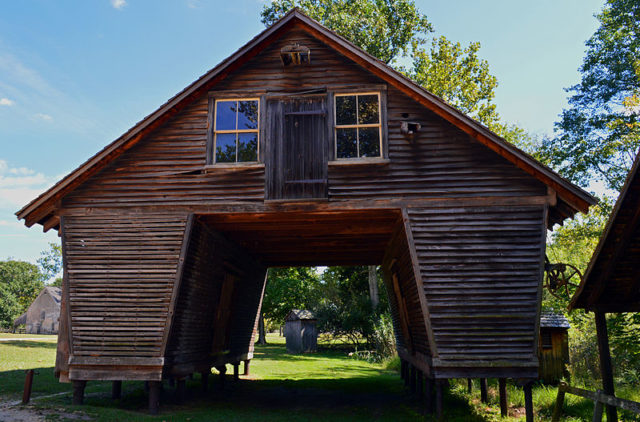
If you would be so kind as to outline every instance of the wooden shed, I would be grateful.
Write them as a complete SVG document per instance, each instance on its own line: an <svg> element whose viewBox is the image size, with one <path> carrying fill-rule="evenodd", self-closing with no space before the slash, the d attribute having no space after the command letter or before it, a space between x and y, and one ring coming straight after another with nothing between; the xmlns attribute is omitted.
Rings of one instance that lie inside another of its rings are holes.
<svg viewBox="0 0 640 422"><path fill-rule="evenodd" d="M548 311L541 314L540 325L539 350L539 356L540 364L539 375L540 379L549 384L554 384L558 382L563 378L568 378L569 375L567 366L569 362L568 330L570 326L568 319L561 313Z"/></svg>
<svg viewBox="0 0 640 422"><path fill-rule="evenodd" d="M284 333L286 340L286 348L289 353L305 353L317 351L317 339L318 335L317 326L317 320L314 314L307 310L298 310L294 309L289 313L285 319L285 324Z"/></svg>
<svg viewBox="0 0 640 422"><path fill-rule="evenodd" d="M58 334L61 305L61 289L57 287L48 286L43 289L24 314L17 318L13 323L14 331L21 325L25 325L26 334Z"/></svg>
<svg viewBox="0 0 640 422"><path fill-rule="evenodd" d="M315 21L294 9L125 133L17 213L26 225L58 230L62 240L64 264L63 307L56 368L62 380L73 381L79 397L87 380L147 380L153 398L162 378L179 377L248 358L268 266L381 265L390 300L400 358L431 381L465 376L538 379L538 327L546 230L592 205L595 199L458 110ZM290 56L307 51L306 58Z"/></svg>

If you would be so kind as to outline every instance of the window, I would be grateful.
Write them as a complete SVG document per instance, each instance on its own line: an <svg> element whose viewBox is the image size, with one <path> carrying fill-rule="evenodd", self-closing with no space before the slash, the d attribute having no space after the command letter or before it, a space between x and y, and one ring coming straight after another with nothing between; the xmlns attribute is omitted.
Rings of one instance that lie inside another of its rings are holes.
<svg viewBox="0 0 640 422"><path fill-rule="evenodd" d="M378 157L382 156L381 140L380 93L364 93L360 94L335 94L335 159L344 159Z"/></svg>
<svg viewBox="0 0 640 422"><path fill-rule="evenodd" d="M255 98L247 99L224 99L215 101L214 133L214 163L256 162L258 158L259 111L259 100Z"/></svg>

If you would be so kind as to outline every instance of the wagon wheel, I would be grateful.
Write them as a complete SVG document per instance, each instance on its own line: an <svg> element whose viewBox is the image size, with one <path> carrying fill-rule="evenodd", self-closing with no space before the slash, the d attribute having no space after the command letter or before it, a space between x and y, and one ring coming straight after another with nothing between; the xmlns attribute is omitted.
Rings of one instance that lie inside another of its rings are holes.
<svg viewBox="0 0 640 422"><path fill-rule="evenodd" d="M563 292L567 297L571 297L570 287L574 290L578 287L582 280L583 276L579 269L573 265L564 263L559 263L551 264L547 256L545 259L545 272L546 276L542 286L547 289L551 295L559 299L563 299L558 292ZM577 284L571 281L577 278Z"/></svg>

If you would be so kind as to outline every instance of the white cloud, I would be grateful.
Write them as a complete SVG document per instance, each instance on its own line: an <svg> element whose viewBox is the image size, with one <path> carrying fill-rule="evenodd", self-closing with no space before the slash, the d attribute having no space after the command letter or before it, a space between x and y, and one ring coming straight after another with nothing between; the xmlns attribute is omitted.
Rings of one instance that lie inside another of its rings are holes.
<svg viewBox="0 0 640 422"><path fill-rule="evenodd" d="M192 9L196 9L200 8L200 0L188 0L187 3L188 8Z"/></svg>
<svg viewBox="0 0 640 422"><path fill-rule="evenodd" d="M10 167L6 161L0 159L0 204L0 208L10 207L11 208L23 206L36 197L52 184L57 179L48 177L43 174L24 167ZM3 225L0 221L0 225Z"/></svg>
<svg viewBox="0 0 640 422"><path fill-rule="evenodd" d="M53 117L47 114L43 113L36 113L34 116L35 118L46 121L53 121Z"/></svg>
<svg viewBox="0 0 640 422"><path fill-rule="evenodd" d="M10 106L14 105L14 101L10 100L9 98L3 97L4 98L0 98L0 106Z"/></svg>
<svg viewBox="0 0 640 422"><path fill-rule="evenodd" d="M111 4L115 9L120 10L126 6L126 0L111 0Z"/></svg>

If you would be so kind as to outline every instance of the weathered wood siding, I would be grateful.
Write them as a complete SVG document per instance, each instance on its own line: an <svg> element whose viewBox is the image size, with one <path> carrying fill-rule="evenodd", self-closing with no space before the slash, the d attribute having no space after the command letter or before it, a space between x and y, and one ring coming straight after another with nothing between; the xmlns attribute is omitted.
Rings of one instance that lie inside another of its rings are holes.
<svg viewBox="0 0 640 422"><path fill-rule="evenodd" d="M509 366L529 366L536 362L536 319L538 314L541 268L545 245L545 207L474 207L409 209L410 222L418 258L437 351L437 359L433 365L446 368L453 374L458 366L489 368Z"/></svg>
<svg viewBox="0 0 640 422"><path fill-rule="evenodd" d="M540 379L549 384L556 384L563 378L568 378L569 374L568 370L569 358L568 335L566 329L557 329L541 328L541 334L545 329L551 337L552 348L548 349L542 347L542 341L539 342L539 359L540 365L539 369Z"/></svg>

